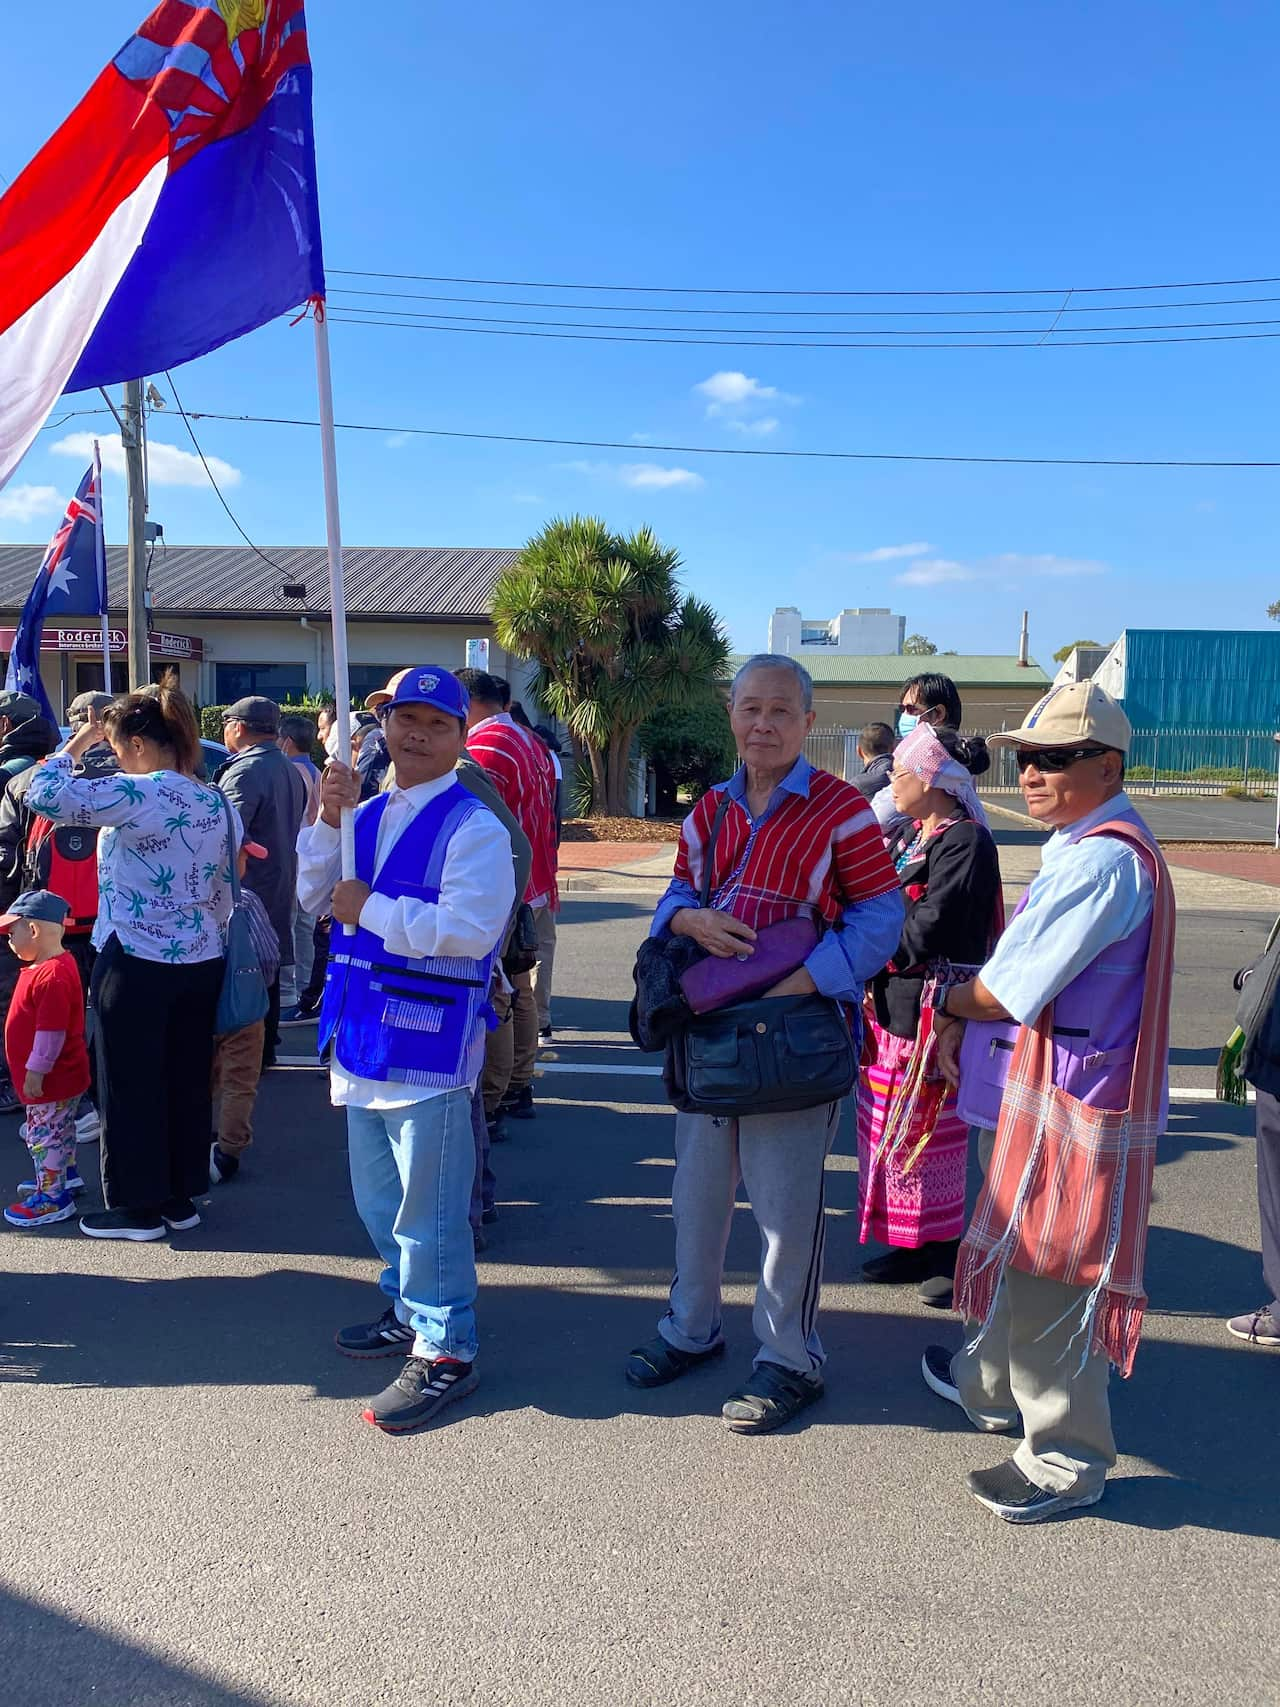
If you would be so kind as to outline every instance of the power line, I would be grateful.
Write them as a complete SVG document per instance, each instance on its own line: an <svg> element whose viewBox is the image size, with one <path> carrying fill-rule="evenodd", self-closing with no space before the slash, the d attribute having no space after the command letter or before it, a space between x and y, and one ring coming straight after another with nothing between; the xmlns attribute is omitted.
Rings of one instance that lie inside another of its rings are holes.
<svg viewBox="0 0 1280 1707"><path fill-rule="evenodd" d="M771 309L760 305L742 310L719 306L704 308L682 303L676 306L629 304L631 312L739 317L769 315L793 318L925 318L1005 316L1012 313L1048 315L1054 312L1051 307L1018 309L1008 305L995 308L885 309ZM479 306L508 306L602 313L614 312L614 305L570 302L544 303L523 298L483 298L445 294L372 290L355 287L330 287L329 295L416 301L420 300ZM1160 303L1063 305L1058 314L1162 312L1178 308L1202 308L1280 302L1280 295L1241 297L1190 299ZM365 304L334 305L355 310Z"/></svg>
<svg viewBox="0 0 1280 1707"><path fill-rule="evenodd" d="M656 327L633 323L585 322L446 314L437 311L423 312L400 309L379 309L362 304L339 306L339 312L347 314L358 312L382 319L397 315L409 321L440 321L473 325L495 325L613 331L716 334L734 336L744 333L769 337L813 337L814 328L792 329L781 327L705 327L676 325ZM1070 327L1072 334L1179 330L1280 325L1280 317L1262 319L1145 323L1120 327L1091 325ZM1009 336L1043 337L1054 331L1062 310L1049 327L929 328L931 336L954 338ZM919 337L920 329L866 328L866 335L878 337Z"/></svg>
<svg viewBox="0 0 1280 1707"><path fill-rule="evenodd" d="M732 447L594 440L439 429L383 424L336 422L336 426L343 431L560 447L625 450L632 455L659 453L800 460L1042 466L1249 469L1280 468L1280 460L1248 460L1001 456ZM191 419L317 429L319 422L309 419L195 411Z"/></svg>
<svg viewBox="0 0 1280 1707"><path fill-rule="evenodd" d="M259 549L244 529L229 505L211 469L194 431L193 427L168 370L163 371L189 436L210 483L224 510L239 534L256 556L283 576L286 581L290 578L289 572Z"/></svg>
<svg viewBox="0 0 1280 1707"><path fill-rule="evenodd" d="M791 343L777 339L678 337L607 333L518 330L470 325L435 325L418 322L362 318L330 310L330 323L432 332L575 341L694 346L718 348L771 348L841 350L892 350L1061 349L1273 339L1280 336L1278 332L1216 333L1167 337L1060 339L1050 343L1038 343L1034 331L1019 341L986 341L963 345L923 342L895 344L866 341L815 341Z"/></svg>
<svg viewBox="0 0 1280 1707"><path fill-rule="evenodd" d="M748 287L700 287L624 284L593 284L467 277L413 273L329 268L330 275L445 284L545 290L571 290L614 293L797 297L881 298L947 298L989 296L1080 295L1239 287L1280 283L1280 276L1153 283L1146 284L1055 287L913 290L784 289Z"/></svg>

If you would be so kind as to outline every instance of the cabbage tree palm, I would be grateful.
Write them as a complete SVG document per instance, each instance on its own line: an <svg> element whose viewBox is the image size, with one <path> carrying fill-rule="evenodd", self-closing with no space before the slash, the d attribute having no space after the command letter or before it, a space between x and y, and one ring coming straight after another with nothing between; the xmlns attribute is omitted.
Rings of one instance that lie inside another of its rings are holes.
<svg viewBox="0 0 1280 1707"><path fill-rule="evenodd" d="M534 692L545 709L562 720L591 767L594 811L623 816L628 812L627 785L633 743L639 726L659 707L694 704L714 694L728 659L728 642L715 611L707 603L682 594L678 577L680 557L647 527L621 537L596 517L555 518L526 546L518 561L500 577L494 592L493 615L497 637L504 649L539 665Z"/></svg>

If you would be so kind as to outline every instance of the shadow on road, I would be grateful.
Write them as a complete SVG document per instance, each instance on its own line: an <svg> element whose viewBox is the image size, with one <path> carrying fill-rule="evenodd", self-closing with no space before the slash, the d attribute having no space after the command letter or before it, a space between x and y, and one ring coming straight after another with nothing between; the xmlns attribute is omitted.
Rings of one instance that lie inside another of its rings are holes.
<svg viewBox="0 0 1280 1707"><path fill-rule="evenodd" d="M0 1589L0 1647L9 1654L17 1694L9 1698L23 1707L66 1707L69 1702L90 1700L102 1707L267 1707L266 1698L229 1688L109 1634L74 1621L22 1597Z"/></svg>

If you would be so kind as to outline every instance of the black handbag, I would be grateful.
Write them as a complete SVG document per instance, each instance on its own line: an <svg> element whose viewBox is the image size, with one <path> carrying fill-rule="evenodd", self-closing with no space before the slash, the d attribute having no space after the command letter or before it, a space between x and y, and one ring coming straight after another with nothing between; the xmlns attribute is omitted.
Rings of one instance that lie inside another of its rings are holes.
<svg viewBox="0 0 1280 1707"><path fill-rule="evenodd" d="M538 959L538 944L536 920L532 908L523 901L517 907L511 933L502 958L504 971L509 978L532 970Z"/></svg>
<svg viewBox="0 0 1280 1707"><path fill-rule="evenodd" d="M761 997L690 1018L669 1035L662 1074L669 1100L678 1111L724 1117L796 1112L840 1100L855 1085L859 1068L858 1052L842 1005L817 992L787 997ZM727 794L722 800L708 843L700 901L704 909L709 901L714 848L729 801Z"/></svg>

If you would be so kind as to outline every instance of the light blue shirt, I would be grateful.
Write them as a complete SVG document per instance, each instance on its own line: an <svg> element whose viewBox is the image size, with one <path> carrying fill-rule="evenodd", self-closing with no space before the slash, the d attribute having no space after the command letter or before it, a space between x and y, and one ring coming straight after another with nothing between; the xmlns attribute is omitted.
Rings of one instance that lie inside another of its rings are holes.
<svg viewBox="0 0 1280 1707"><path fill-rule="evenodd" d="M1150 917L1154 900L1152 880L1142 859L1130 845L1110 836L1086 837L1091 829L1135 810L1123 791L1075 823L1053 833L1045 844L1040 870L1031 882L1025 907L1009 925L980 975L984 985L1014 1019L1027 1026L1034 1025L1045 1006L1111 945L1127 937Z"/></svg>
<svg viewBox="0 0 1280 1707"><path fill-rule="evenodd" d="M904 906L900 891L894 890L883 895L850 903L842 910L842 930L827 930L804 964L822 995L858 1005L862 999L864 981L882 968L898 946L904 918ZM807 799L813 768L802 755L773 791L762 815L752 818L748 801L745 765L724 785L725 792L742 806L754 828L762 825L792 794ZM655 911L650 936L665 934L676 911L700 907L699 895L685 879L673 878Z"/></svg>

